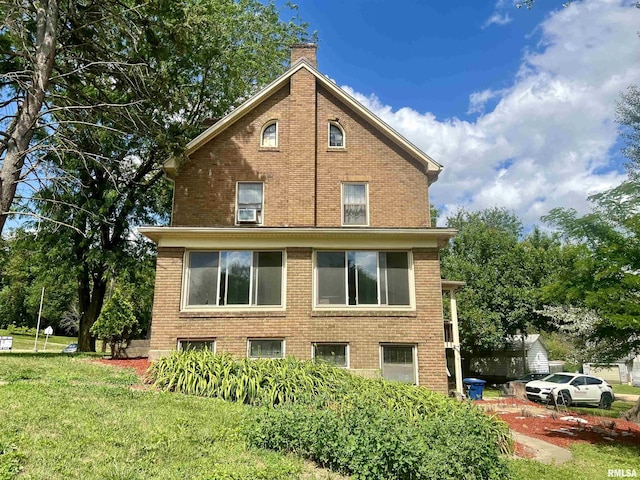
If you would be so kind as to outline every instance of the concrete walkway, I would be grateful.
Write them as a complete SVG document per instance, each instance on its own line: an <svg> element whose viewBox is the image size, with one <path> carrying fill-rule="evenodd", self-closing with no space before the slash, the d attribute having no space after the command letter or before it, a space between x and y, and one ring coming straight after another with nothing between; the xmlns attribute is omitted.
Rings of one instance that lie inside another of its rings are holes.
<svg viewBox="0 0 640 480"><path fill-rule="evenodd" d="M615 399L618 400L632 402L637 402L640 397L640 395L630 394L619 394L615 393Z"/></svg>
<svg viewBox="0 0 640 480"><path fill-rule="evenodd" d="M535 460L545 464L554 464L559 465L571 460L572 458L572 454L570 450L562 448L548 442L524 435L514 431L512 433L514 440L532 449L535 455Z"/></svg>

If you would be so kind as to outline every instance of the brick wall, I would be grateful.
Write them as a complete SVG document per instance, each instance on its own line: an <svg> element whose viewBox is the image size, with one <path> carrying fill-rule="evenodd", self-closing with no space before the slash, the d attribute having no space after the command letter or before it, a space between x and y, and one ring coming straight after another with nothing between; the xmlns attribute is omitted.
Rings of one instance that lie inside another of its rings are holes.
<svg viewBox="0 0 640 480"><path fill-rule="evenodd" d="M423 166L401 150L344 104L323 88L316 88L315 77L304 68L291 77L291 82L197 151L180 167L176 178L172 222L173 226L233 226L235 218L236 181L264 181L264 226L302 226L341 227L341 182L350 181L369 183L370 227L429 227L428 183ZM328 120L338 120L345 132L346 149L328 149ZM278 148L260 148L260 135L263 126L270 120L278 120Z"/></svg>
<svg viewBox="0 0 640 480"><path fill-rule="evenodd" d="M178 169L175 185L172 225L206 227L234 226L235 219L236 181L264 181L264 227L341 227L341 182L368 182L370 227L429 227L428 183L424 166L413 159L324 88L318 88L315 76L302 68L278 91L198 150ZM416 311L314 311L312 307L312 248L287 248L286 311L204 312L180 312L184 249L159 247L150 352L152 358L176 348L178 339L215 338L217 349L242 357L247 354L247 338L285 338L286 353L304 359L310 358L312 342L349 342L352 368L369 376L380 369L380 343L416 344L417 348L419 383L438 391L447 392L439 263L437 249L413 251L416 301ZM260 148L261 129L270 120L278 120L278 147ZM328 120L339 122L345 133L346 149L328 148Z"/></svg>
<svg viewBox="0 0 640 480"><path fill-rule="evenodd" d="M216 350L229 352L238 357L246 356L248 338L284 338L286 342L286 354L302 359L310 359L312 342L327 342L348 343L350 347L351 368L369 373L380 368L380 343L401 343L417 345L419 383L436 391L447 392L447 384L442 317L442 306L438 254L436 250L413 250L416 299L416 312L396 311L312 311L312 248L287 248L287 283L286 312L262 312L258 309L239 313L229 312L180 312L180 287L182 281L184 249L159 248L158 255L150 354L152 358L176 348L178 339L216 338Z"/></svg>

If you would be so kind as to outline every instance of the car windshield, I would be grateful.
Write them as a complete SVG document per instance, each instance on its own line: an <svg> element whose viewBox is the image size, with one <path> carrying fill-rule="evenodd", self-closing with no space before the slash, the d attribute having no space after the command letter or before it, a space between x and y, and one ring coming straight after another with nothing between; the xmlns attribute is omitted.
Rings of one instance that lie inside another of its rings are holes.
<svg viewBox="0 0 640 480"><path fill-rule="evenodd" d="M573 381L574 376L570 375L558 374L553 374L543 380L547 382L562 384L565 383L569 383L572 379Z"/></svg>

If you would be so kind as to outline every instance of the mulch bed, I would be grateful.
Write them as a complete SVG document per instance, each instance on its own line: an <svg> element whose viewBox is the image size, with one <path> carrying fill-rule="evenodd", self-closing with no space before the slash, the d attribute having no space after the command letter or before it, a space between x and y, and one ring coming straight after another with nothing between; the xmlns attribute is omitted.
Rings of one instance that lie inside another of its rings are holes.
<svg viewBox="0 0 640 480"><path fill-rule="evenodd" d="M149 359L145 358L139 358L137 359L100 359L96 361L98 362L107 365L119 367L124 368L134 368L139 377L144 380L146 377L146 373L150 365Z"/></svg>
<svg viewBox="0 0 640 480"><path fill-rule="evenodd" d="M635 446L640 446L640 425L624 420L572 412L557 412L527 400L514 398L502 398L493 400L474 401L506 422L513 431L548 442L561 447L567 447L576 442L586 442L592 444L619 444ZM520 456L517 449L516 454Z"/></svg>
<svg viewBox="0 0 640 480"><path fill-rule="evenodd" d="M511 429L522 434L543 440L561 447L567 447L576 442L586 442L592 444L610 444L614 443L635 446L640 446L640 425L625 420L571 413L559 413L555 419L550 415L543 415L525 416L521 413L503 413L497 412L497 416L508 423Z"/></svg>

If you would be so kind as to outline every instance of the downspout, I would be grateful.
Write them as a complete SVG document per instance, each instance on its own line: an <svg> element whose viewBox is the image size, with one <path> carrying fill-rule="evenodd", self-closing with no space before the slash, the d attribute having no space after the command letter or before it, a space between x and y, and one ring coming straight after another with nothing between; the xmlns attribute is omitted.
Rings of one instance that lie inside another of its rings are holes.
<svg viewBox="0 0 640 480"><path fill-rule="evenodd" d="M315 119L314 124L314 227L318 227L318 214L317 210L318 204L318 196L317 198L318 190L318 136L318 106L317 83L315 77L313 82L316 82L316 86L314 89L314 93L315 97L314 102L314 115Z"/></svg>

